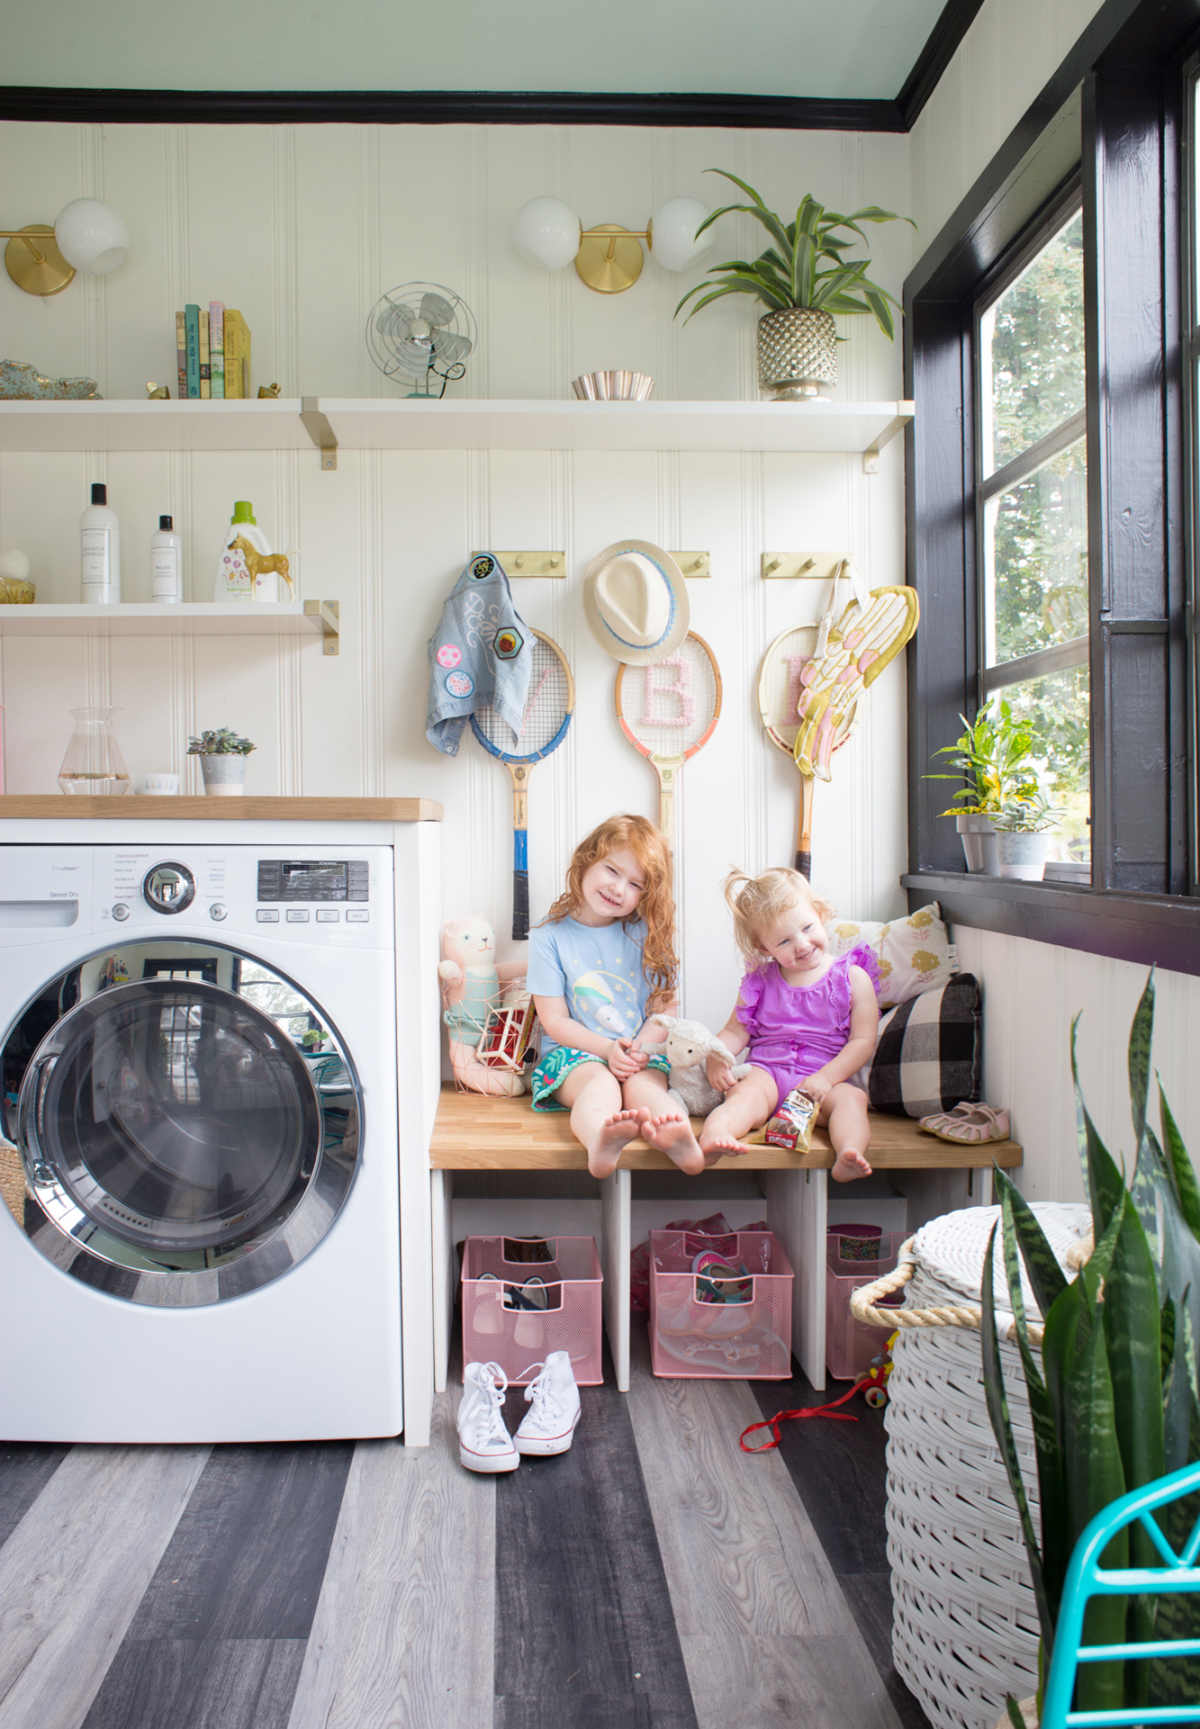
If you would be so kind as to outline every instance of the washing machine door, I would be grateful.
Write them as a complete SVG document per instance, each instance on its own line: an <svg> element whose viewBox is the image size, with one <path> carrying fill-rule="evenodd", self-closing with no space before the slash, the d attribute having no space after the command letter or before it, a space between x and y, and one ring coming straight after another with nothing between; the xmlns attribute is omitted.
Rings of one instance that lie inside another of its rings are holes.
<svg viewBox="0 0 1200 1729"><path fill-rule="evenodd" d="M46 988L11 1029L2 1054L9 1101L14 1066L21 1076L7 1123L22 1157L27 1194L23 1224L34 1245L64 1271L122 1299L151 1305L190 1306L235 1298L284 1275L331 1230L356 1174L361 1136L361 1096L355 1074L330 1022L293 981L227 951L218 963L211 945L191 961L173 942L170 961L156 972L152 945L143 945L146 975L138 982L103 984L89 993L83 981L98 976L96 967L76 967Z"/></svg>

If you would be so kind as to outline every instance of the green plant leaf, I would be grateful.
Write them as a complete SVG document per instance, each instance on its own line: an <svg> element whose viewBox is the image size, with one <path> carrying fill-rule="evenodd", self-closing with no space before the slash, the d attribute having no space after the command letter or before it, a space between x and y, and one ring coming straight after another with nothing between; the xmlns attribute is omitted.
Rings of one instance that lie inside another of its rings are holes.
<svg viewBox="0 0 1200 1729"><path fill-rule="evenodd" d="M1131 1025L1128 1049L1128 1068L1131 1112L1133 1121L1135 1150L1139 1157L1146 1130L1146 1108L1148 1092L1155 998L1154 969L1151 968Z"/></svg>
<svg viewBox="0 0 1200 1729"><path fill-rule="evenodd" d="M994 1260L997 1225L992 1227L985 1256L981 1287L981 1330L982 1364L986 1407L1016 1505L1026 1550L1042 1636L1048 1646L1052 1640L1057 1603L1052 1607L1046 1589L1042 1555L1033 1521L1013 1433L995 1322Z"/></svg>
<svg viewBox="0 0 1200 1729"><path fill-rule="evenodd" d="M1200 1186L1197 1182L1195 1171L1159 1081L1158 1090L1163 1141L1167 1157L1163 1163L1169 1174L1177 1206L1189 1230L1200 1240Z"/></svg>

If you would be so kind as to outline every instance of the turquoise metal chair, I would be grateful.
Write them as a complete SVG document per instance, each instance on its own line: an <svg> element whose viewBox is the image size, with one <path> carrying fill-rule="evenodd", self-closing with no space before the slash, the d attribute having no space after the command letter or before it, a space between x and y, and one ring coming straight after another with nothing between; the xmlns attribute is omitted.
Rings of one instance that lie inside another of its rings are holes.
<svg viewBox="0 0 1200 1729"><path fill-rule="evenodd" d="M1200 1488L1200 1461L1158 1479L1117 1499L1092 1519L1075 1545L1066 1573L1039 1729L1099 1729L1103 1726L1200 1723L1200 1702L1100 1710L1073 1710L1072 1702L1079 1663L1113 1660L1200 1656L1200 1637L1084 1646L1082 1642L1083 1622L1089 1599L1099 1595L1161 1594L1200 1591L1200 1519L1178 1554L1169 1542L1154 1515L1156 1511ZM1163 1561L1162 1567L1103 1568L1099 1560L1114 1534L1137 1521L1144 1529Z"/></svg>

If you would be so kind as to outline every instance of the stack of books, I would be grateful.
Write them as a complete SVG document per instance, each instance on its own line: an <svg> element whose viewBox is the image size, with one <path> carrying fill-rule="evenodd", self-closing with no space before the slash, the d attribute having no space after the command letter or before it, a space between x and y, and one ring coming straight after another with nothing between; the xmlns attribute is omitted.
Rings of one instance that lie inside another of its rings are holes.
<svg viewBox="0 0 1200 1729"><path fill-rule="evenodd" d="M206 309L192 302L175 315L179 398L245 399L250 397L250 333L241 312L212 300Z"/></svg>

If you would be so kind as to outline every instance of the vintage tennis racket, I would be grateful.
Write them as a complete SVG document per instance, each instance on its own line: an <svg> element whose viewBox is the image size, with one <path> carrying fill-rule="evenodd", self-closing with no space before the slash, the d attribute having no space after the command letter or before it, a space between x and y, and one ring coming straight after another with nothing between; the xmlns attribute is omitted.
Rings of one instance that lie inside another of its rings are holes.
<svg viewBox="0 0 1200 1729"><path fill-rule="evenodd" d="M528 836L528 785L531 769L564 742L574 709L574 682L568 662L557 644L546 634L531 628L531 667L527 699L517 735L491 704L470 715L471 728L483 748L508 766L513 792L513 940L526 940L529 932Z"/></svg>
<svg viewBox="0 0 1200 1729"><path fill-rule="evenodd" d="M707 642L690 632L673 653L647 664L620 664L616 676L614 698L616 717L627 740L654 767L659 783L659 828L674 847L674 801L677 779L684 763L695 755L712 736L722 709L722 682L716 659Z"/></svg>
<svg viewBox="0 0 1200 1729"><path fill-rule="evenodd" d="M803 675L812 660L818 626L812 624L792 626L780 633L766 650L760 666L757 697L761 723L770 742L793 759L794 744L799 725L798 706L804 687ZM808 877L811 871L811 839L814 781L813 775L801 771L801 781L794 860L795 868ZM830 741L831 753L845 743L851 735L856 709L851 708L838 732Z"/></svg>

